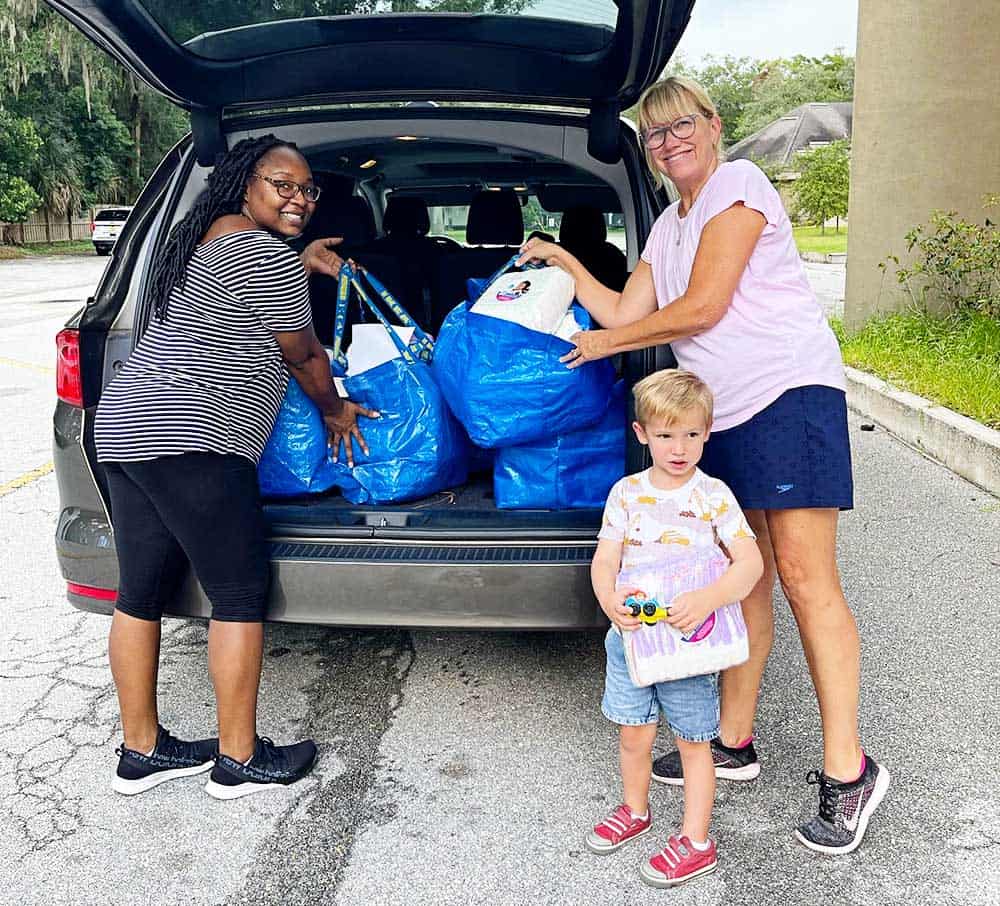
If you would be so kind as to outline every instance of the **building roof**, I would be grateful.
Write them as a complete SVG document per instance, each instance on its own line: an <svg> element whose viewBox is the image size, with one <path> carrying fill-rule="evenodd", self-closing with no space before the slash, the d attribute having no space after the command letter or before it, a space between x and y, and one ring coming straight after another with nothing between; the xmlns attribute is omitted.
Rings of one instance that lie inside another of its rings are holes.
<svg viewBox="0 0 1000 906"><path fill-rule="evenodd" d="M728 150L727 160L752 159L784 166L789 165L797 152L807 150L815 144L824 144L852 137L852 102L815 102L802 105L735 144Z"/></svg>

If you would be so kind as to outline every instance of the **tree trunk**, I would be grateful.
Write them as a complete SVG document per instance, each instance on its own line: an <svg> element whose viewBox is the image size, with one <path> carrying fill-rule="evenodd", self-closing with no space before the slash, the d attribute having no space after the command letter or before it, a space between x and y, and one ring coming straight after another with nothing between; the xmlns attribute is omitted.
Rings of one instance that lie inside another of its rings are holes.
<svg viewBox="0 0 1000 906"><path fill-rule="evenodd" d="M142 183L141 174L141 156L142 126L141 118L137 118L135 122L134 137L135 161L135 170L134 174L135 182L135 190L129 200L133 200L141 188Z"/></svg>
<svg viewBox="0 0 1000 906"><path fill-rule="evenodd" d="M129 201L133 200L141 188L141 160L142 116L141 101L138 84L130 72L129 77L128 122L134 123L133 135L134 147L134 159L133 184L131 188Z"/></svg>

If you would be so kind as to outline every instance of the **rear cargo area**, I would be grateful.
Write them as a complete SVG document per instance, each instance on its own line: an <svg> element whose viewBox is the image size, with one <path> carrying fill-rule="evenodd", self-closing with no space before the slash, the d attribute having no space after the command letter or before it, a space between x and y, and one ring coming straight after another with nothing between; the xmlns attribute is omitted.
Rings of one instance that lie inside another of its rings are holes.
<svg viewBox="0 0 1000 906"><path fill-rule="evenodd" d="M354 528L360 532L368 528L379 530L378 534L385 537L396 533L411 537L477 537L494 538L505 535L529 537L545 536L594 538L600 525L601 509L545 510L501 510L494 504L492 474L482 471L471 476L465 485L443 491L425 498L400 504L373 506L352 504L336 491L294 498L264 499L264 510L273 534L322 534L328 531Z"/></svg>

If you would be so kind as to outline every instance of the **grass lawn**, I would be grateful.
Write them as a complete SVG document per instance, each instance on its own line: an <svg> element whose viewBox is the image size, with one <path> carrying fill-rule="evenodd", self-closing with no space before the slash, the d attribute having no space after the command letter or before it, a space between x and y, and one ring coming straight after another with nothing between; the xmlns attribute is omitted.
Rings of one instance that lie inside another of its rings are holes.
<svg viewBox="0 0 1000 906"><path fill-rule="evenodd" d="M847 227L843 224L839 232L835 232L833 227L827 226L825 234L821 234L820 227L808 225L793 227L793 233L799 252L815 252L823 254L836 253L847 253Z"/></svg>
<svg viewBox="0 0 1000 906"><path fill-rule="evenodd" d="M841 322L830 321L840 341L845 362L850 365L975 419L994 428L1000 428L1000 324L982 314L956 314L944 319L916 312L902 312L869 322L859 333L848 337Z"/></svg>
<svg viewBox="0 0 1000 906"><path fill-rule="evenodd" d="M77 241L46 244L35 244L23 246L10 246L0 245L0 260L8 260L51 255L95 255L94 246L90 240L77 240Z"/></svg>

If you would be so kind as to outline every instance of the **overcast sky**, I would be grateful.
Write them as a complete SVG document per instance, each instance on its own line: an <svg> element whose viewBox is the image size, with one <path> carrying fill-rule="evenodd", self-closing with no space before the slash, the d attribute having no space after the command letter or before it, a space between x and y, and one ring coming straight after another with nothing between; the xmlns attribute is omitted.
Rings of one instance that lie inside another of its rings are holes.
<svg viewBox="0 0 1000 906"><path fill-rule="evenodd" d="M797 54L820 56L842 47L851 56L855 52L858 11L858 0L697 0L689 23L678 49L688 63L698 63L705 54L758 58L788 57Z"/></svg>
<svg viewBox="0 0 1000 906"><path fill-rule="evenodd" d="M797 55L822 56L839 48L853 56L855 48L859 0L696 0L690 23L682 39L679 50L689 64L698 64L705 55L746 57L764 59ZM575 21L614 24L617 10L613 0L532 0L525 11L529 15L547 16Z"/></svg>

